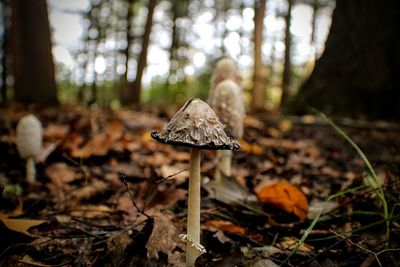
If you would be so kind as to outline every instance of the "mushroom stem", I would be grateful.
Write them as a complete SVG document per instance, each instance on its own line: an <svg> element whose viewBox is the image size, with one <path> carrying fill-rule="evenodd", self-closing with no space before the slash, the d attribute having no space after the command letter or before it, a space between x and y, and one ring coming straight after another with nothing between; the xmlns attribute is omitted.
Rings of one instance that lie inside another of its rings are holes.
<svg viewBox="0 0 400 267"><path fill-rule="evenodd" d="M217 153L217 161L218 159L217 167L215 173L215 181L219 183L220 181L221 183L222 175L230 177L232 175L231 170L232 151L228 150L218 150Z"/></svg>
<svg viewBox="0 0 400 267"><path fill-rule="evenodd" d="M28 183L32 184L35 183L36 179L36 173L35 162L33 158L28 158L26 161L26 176Z"/></svg>
<svg viewBox="0 0 400 267"><path fill-rule="evenodd" d="M201 150L195 148L191 148L190 153L190 168L188 202L188 207L187 230L187 234L192 241L200 244L200 191L201 187L200 168L200 162ZM196 259L202 253L190 242L188 242L186 252L186 266L194 266Z"/></svg>

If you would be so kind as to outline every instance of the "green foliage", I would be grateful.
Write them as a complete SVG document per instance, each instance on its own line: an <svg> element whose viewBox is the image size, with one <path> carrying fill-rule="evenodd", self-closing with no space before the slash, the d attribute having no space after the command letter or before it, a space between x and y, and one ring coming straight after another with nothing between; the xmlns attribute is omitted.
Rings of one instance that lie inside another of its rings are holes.
<svg viewBox="0 0 400 267"><path fill-rule="evenodd" d="M169 83L162 79L157 79L153 80L149 88L143 91L143 99L145 103L153 104L168 105L181 105L189 99L194 98L200 98L206 100L208 96L209 86L209 81L211 76L210 72L205 72L196 77L187 77L184 79L173 84Z"/></svg>

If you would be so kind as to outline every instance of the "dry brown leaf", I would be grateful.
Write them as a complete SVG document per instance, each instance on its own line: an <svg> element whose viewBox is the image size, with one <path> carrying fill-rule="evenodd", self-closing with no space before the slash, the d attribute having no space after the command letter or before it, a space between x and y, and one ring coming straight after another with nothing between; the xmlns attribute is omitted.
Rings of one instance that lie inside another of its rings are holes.
<svg viewBox="0 0 400 267"><path fill-rule="evenodd" d="M58 162L60 163L55 163L48 166L45 171L46 175L55 183L57 184L64 183L69 183L75 180L76 176L74 171L66 163Z"/></svg>
<svg viewBox="0 0 400 267"><path fill-rule="evenodd" d="M157 188L156 192L150 197L146 204L146 208L150 208L158 205L165 209L169 208L175 205L177 201L178 201L183 198L187 194L187 190L172 187L170 188L159 185Z"/></svg>
<svg viewBox="0 0 400 267"><path fill-rule="evenodd" d="M159 171L160 176L164 178L170 177L170 179L176 181L177 183L181 183L185 181L189 176L189 171L187 170L188 166L187 164L177 163L178 164L170 165L162 165Z"/></svg>
<svg viewBox="0 0 400 267"><path fill-rule="evenodd" d="M64 139L67 135L69 131L69 127L65 125L55 124L51 123L44 129L43 133L43 137L46 139L51 140L57 140Z"/></svg>
<svg viewBox="0 0 400 267"><path fill-rule="evenodd" d="M9 229L14 231L19 232L28 236L33 236L28 230L32 227L37 226L46 222L47 221L42 220L24 219L11 219L3 217L4 218L0 217L0 221Z"/></svg>
<svg viewBox="0 0 400 267"><path fill-rule="evenodd" d="M124 124L120 121L110 121L112 122L108 122L104 128L104 131L110 139L111 141L115 141L119 139L123 136L125 127L124 128Z"/></svg>
<svg viewBox="0 0 400 267"><path fill-rule="evenodd" d="M293 237L283 237L281 241L277 245L280 249L285 250L290 250L294 249L297 245L298 243L298 239ZM299 246L298 251L301 252L308 253L312 251L314 247L305 243L303 243Z"/></svg>
<svg viewBox="0 0 400 267"><path fill-rule="evenodd" d="M302 221L307 217L308 209L308 203L307 199L300 189L293 185L289 183L285 182L279 182L274 184L268 185L264 187L258 192L257 197L261 203L269 205L280 208L286 211L295 214Z"/></svg>
<svg viewBox="0 0 400 267"><path fill-rule="evenodd" d="M236 225L230 221L218 220L209 220L204 224L207 226L215 228L222 231L231 233L243 235L246 233L246 229L242 227Z"/></svg>
<svg viewBox="0 0 400 267"><path fill-rule="evenodd" d="M105 133L99 133L101 134L97 134L93 137L81 148L77 148L71 151L71 155L74 157L79 158L88 158L91 156L103 156L107 155L108 151L112 148L113 142Z"/></svg>
<svg viewBox="0 0 400 267"><path fill-rule="evenodd" d="M154 219L154 227L151 235L146 245L147 251L147 255L149 259L158 259L158 253L162 252L168 256L168 263L172 266L185 266L183 254L174 248L178 247L184 251L184 243L180 240L179 235L181 233L176 227L174 223L171 223L175 216L166 210L162 212L153 210L150 214Z"/></svg>
<svg viewBox="0 0 400 267"><path fill-rule="evenodd" d="M71 200L70 205L75 205L84 200L90 199L92 197L108 189L108 184L100 180L95 179L92 183L88 184L73 191L70 195Z"/></svg>

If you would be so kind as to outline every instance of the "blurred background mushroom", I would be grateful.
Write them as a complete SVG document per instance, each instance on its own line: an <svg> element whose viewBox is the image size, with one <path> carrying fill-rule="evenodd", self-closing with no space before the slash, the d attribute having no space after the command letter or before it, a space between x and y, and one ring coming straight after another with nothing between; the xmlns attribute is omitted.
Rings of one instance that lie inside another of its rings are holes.
<svg viewBox="0 0 400 267"><path fill-rule="evenodd" d="M211 81L211 86L209 94L209 103L220 119L222 123L226 125L225 131L230 136L236 138L242 138L243 134L243 121L245 114L240 72L235 62L229 58L223 58L217 62ZM229 176L228 177L232 175L231 167L232 155L232 151L217 151L217 165L214 178L217 182L221 182L221 175Z"/></svg>
<svg viewBox="0 0 400 267"><path fill-rule="evenodd" d="M35 159L41 151L42 147L42 127L41 123L37 117L33 115L27 115L20 119L16 129L16 143L17 149L21 158L26 159L26 177L28 182L32 184L36 181L36 176Z"/></svg>

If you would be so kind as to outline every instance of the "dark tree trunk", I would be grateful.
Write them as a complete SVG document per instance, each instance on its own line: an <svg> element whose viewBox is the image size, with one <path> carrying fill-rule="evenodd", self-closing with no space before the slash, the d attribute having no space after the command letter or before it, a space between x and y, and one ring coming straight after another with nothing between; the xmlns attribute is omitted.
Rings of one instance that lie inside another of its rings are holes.
<svg viewBox="0 0 400 267"><path fill-rule="evenodd" d="M9 33L8 25L7 2L6 0L1 0L2 15L3 33L1 47L2 51L1 64L2 68L1 77L1 105L6 105L7 103L7 85L6 81L7 77L7 51L8 53L7 45L7 41Z"/></svg>
<svg viewBox="0 0 400 267"><path fill-rule="evenodd" d="M256 0L255 3L254 10L255 14L254 19L254 60L253 77L252 100L252 110L260 110L264 109L265 93L265 80L263 74L262 53L263 34L264 24L264 19L266 4L266 0Z"/></svg>
<svg viewBox="0 0 400 267"><path fill-rule="evenodd" d="M287 0L288 6L287 15L286 13L285 20L285 37L284 42L285 42L284 65L282 77L282 94L280 106L283 107L286 105L288 100L291 82L291 55L292 37L290 32L291 20L291 14L293 2L293 0Z"/></svg>
<svg viewBox="0 0 400 267"><path fill-rule="evenodd" d="M310 44L313 50L311 55L309 56L315 61L317 57L316 37L317 21L319 6L318 0L313 0L312 5L311 3L312 9L312 19L311 23L312 29L311 35Z"/></svg>
<svg viewBox="0 0 400 267"><path fill-rule="evenodd" d="M152 29L154 9L155 9L158 0L149 0L148 7L148 11L144 34L143 36L141 50L138 61L137 66L137 70L136 77L133 83L131 83L129 87L132 94L132 104L139 104L140 100L142 85L142 78L144 70L147 64L147 52L149 44L151 29Z"/></svg>
<svg viewBox="0 0 400 267"><path fill-rule="evenodd" d="M123 79L120 90L120 100L122 105L126 105L131 104L130 101L131 99L132 101L132 97L128 97L132 94L130 90L131 88L127 85L129 84L128 79L129 62L131 46L133 42L133 38L134 38L131 32L132 27L133 13L133 5L135 1L133 0L127 0L128 8L128 10L126 18L127 25L126 32L126 36L125 36L127 43L127 45L124 51L125 59L126 57L125 66L125 72L123 75Z"/></svg>
<svg viewBox="0 0 400 267"><path fill-rule="evenodd" d="M53 105L58 103L52 49L50 30L48 16L47 5L45 0L26 1L20 0L11 0L12 16L12 24L11 29L13 37L13 44L12 48L13 56L14 71L13 71L15 82L14 86L15 92L14 96L16 101L26 104L34 103L42 105Z"/></svg>
<svg viewBox="0 0 400 267"><path fill-rule="evenodd" d="M334 11L331 29L326 44L326 49L318 61L312 74L302 87L300 92L293 104L292 108L299 111L306 106L311 106L340 115L348 115L353 116L366 115L370 118L400 119L400 29L399 25L400 11L400 1L396 0L377 1L373 0L338 0Z"/></svg>

